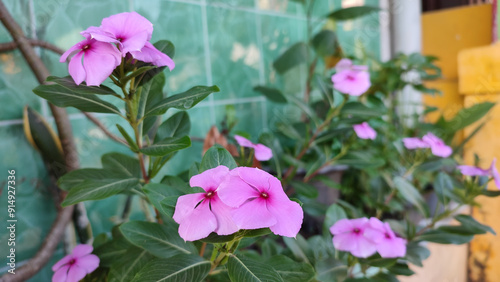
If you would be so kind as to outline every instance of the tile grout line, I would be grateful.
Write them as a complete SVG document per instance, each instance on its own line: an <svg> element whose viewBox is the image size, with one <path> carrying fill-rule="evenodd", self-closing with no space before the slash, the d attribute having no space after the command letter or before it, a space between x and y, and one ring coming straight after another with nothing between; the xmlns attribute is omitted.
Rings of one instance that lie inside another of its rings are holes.
<svg viewBox="0 0 500 282"><path fill-rule="evenodd" d="M259 63L259 83L263 86L265 83L265 75L264 52L264 48L262 38L262 14L256 14L256 28L257 42L260 54ZM263 117L262 118L262 128L264 131L267 130L268 116L266 102L265 98L261 103L261 109ZM258 6L258 0L254 0L255 8L259 7Z"/></svg>
<svg viewBox="0 0 500 282"><path fill-rule="evenodd" d="M205 66L206 77L208 85L212 85L213 83L212 71L211 62L211 55L209 43L208 25L207 10L207 5L206 0L201 0L200 5L202 16L203 41L204 46ZM211 122L214 126L216 123L215 108L214 99L213 95L209 95L208 105L210 109L210 116Z"/></svg>

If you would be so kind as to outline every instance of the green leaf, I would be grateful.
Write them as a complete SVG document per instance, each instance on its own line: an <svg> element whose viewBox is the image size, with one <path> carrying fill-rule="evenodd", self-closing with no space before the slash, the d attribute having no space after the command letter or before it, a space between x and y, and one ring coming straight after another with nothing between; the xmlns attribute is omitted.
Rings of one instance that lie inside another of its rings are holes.
<svg viewBox="0 0 500 282"><path fill-rule="evenodd" d="M116 257L109 270L108 279L107 281L112 282L125 282L132 281L135 275L150 261L155 257L145 250L136 247L132 247L127 250L123 255Z"/></svg>
<svg viewBox="0 0 500 282"><path fill-rule="evenodd" d="M410 276L414 274L414 272L410 269L409 268L407 264L403 263L396 263L396 264L392 266L389 268L388 269L392 274L399 275Z"/></svg>
<svg viewBox="0 0 500 282"><path fill-rule="evenodd" d="M345 263L336 259L330 257L319 261L315 264L315 268L317 273L317 279L320 281L343 281L347 276L348 267Z"/></svg>
<svg viewBox="0 0 500 282"><path fill-rule="evenodd" d="M286 256L282 255L278 255L270 258L265 262L276 270L283 280L289 282L300 282L309 281L313 279L315 275L315 272L313 268L310 264L296 262Z"/></svg>
<svg viewBox="0 0 500 282"><path fill-rule="evenodd" d="M119 227L124 236L128 241L136 246L146 250L157 257L168 258L178 254L187 254L196 252L196 248L190 243L185 242L178 234L177 227L171 224L167 225L161 225L157 223L138 221L132 221L124 223Z"/></svg>
<svg viewBox="0 0 500 282"><path fill-rule="evenodd" d="M77 85L75 83L71 76L61 77L53 76L49 76L45 81L53 82L65 88L70 92L81 94L92 95L111 95L116 94L112 89L104 85L96 86L88 86L83 84Z"/></svg>
<svg viewBox="0 0 500 282"><path fill-rule="evenodd" d="M315 35L311 41L311 43L314 49L319 56L328 56L332 55L336 52L337 46L338 45L336 33L330 30L323 30L321 31Z"/></svg>
<svg viewBox="0 0 500 282"><path fill-rule="evenodd" d="M461 109L454 118L447 122L445 128L447 131L455 133L455 132L468 126L472 124L480 119L488 113L491 108L495 105L495 103L487 102L483 102L470 107L465 109Z"/></svg>
<svg viewBox="0 0 500 282"><path fill-rule="evenodd" d="M226 149L219 145L214 145L206 152L202 159L200 166L200 173L206 170L214 168L221 165L228 167L229 169L233 169L237 167L237 165L234 159L231 155Z"/></svg>
<svg viewBox="0 0 500 282"><path fill-rule="evenodd" d="M145 112L149 110L153 106L158 103L163 99L164 99L163 88L166 79L164 73L160 73L153 78L148 82L143 84L137 91L137 94L140 95L138 109L137 118L140 119L144 116ZM144 122L139 125L143 127L143 134L147 134L148 129L152 126L158 117L153 116L145 118Z"/></svg>
<svg viewBox="0 0 500 282"><path fill-rule="evenodd" d="M204 99L210 94L215 92L219 92L220 90L216 85L208 87L206 86L196 86L190 89L185 92L168 97L164 99L147 109L144 116L160 115L164 114L169 108L175 108L183 110L186 110L191 108Z"/></svg>
<svg viewBox="0 0 500 282"><path fill-rule="evenodd" d="M306 240L299 234L298 234L296 238L296 239L288 237L283 237L283 240L286 245L297 259L305 262L308 263L310 262L309 259L311 252L310 248Z"/></svg>
<svg viewBox="0 0 500 282"><path fill-rule="evenodd" d="M191 125L190 121L189 116L184 110L173 115L164 122L159 126L156 135L156 139L161 140L168 137L180 137L188 135L190 131Z"/></svg>
<svg viewBox="0 0 500 282"><path fill-rule="evenodd" d="M421 213L426 216L428 215L428 211L424 200L422 196L416 188L409 182L405 179L397 175L393 180L395 188L399 193L401 197L416 206Z"/></svg>
<svg viewBox="0 0 500 282"><path fill-rule="evenodd" d="M82 94L75 92L68 91L68 89L56 84L50 85L41 85L32 90L35 94L49 101L55 105L61 107L74 107L80 110L88 112L111 113L120 114L119 109L113 105L100 99L96 96L91 94Z"/></svg>
<svg viewBox="0 0 500 282"><path fill-rule="evenodd" d="M234 255L230 255L227 265L227 270L231 281L236 282L246 282L283 281L280 275L270 265L260 262L244 257L237 257Z"/></svg>
<svg viewBox="0 0 500 282"><path fill-rule="evenodd" d="M313 185L298 181L293 181L290 183L297 193L306 197L314 199L318 197L319 194L317 188Z"/></svg>
<svg viewBox="0 0 500 282"><path fill-rule="evenodd" d="M423 265L422 262L430 256L430 250L425 247L421 246L417 243L413 242L411 242L407 245L407 249L405 259L409 262L420 267L424 266Z"/></svg>
<svg viewBox="0 0 500 282"><path fill-rule="evenodd" d="M460 214L461 215L456 215L454 218L461 223L463 227L469 230L473 234L484 234L488 232L489 232L494 235L496 235L495 231L489 226L481 224L472 217L468 215Z"/></svg>
<svg viewBox="0 0 500 282"><path fill-rule="evenodd" d="M439 201L445 205L447 205L448 201L445 195L453 190L454 187L453 184L451 177L447 174L443 172L439 172L434 181L434 189L439 200Z"/></svg>
<svg viewBox="0 0 500 282"><path fill-rule="evenodd" d="M376 267L383 268L387 268L393 265L397 262L398 259L396 258L383 258L378 255L378 254L371 257L364 259L360 259L360 263L365 264Z"/></svg>
<svg viewBox="0 0 500 282"><path fill-rule="evenodd" d="M382 167L386 162L381 158L372 155L366 151L354 151L348 153L336 162L336 164L341 164L346 165L360 169L373 168Z"/></svg>
<svg viewBox="0 0 500 282"><path fill-rule="evenodd" d="M480 194L488 197L496 197L500 196L500 191L487 190L483 190Z"/></svg>
<svg viewBox="0 0 500 282"><path fill-rule="evenodd" d="M217 244L229 242L234 240L238 233L238 232L228 235L219 235L214 232L212 232L206 237L199 240L206 243Z"/></svg>
<svg viewBox="0 0 500 282"><path fill-rule="evenodd" d="M130 247L134 247L123 237L119 237L117 238L113 238L112 240L100 245L100 246L96 247L93 253L99 257L100 261L99 265L102 267L109 267L115 262L117 257L122 257L127 251Z"/></svg>
<svg viewBox="0 0 500 282"><path fill-rule="evenodd" d="M130 135L129 135L123 127L118 124L116 124L116 126L120 132L127 142L130 148L133 152L138 152L139 149L137 145Z"/></svg>
<svg viewBox="0 0 500 282"><path fill-rule="evenodd" d="M176 151L187 148L191 146L191 142L189 136L185 136L180 138L175 137L171 137L163 139L163 140L149 146L140 149L140 152L150 156L154 156L161 157Z"/></svg>
<svg viewBox="0 0 500 282"><path fill-rule="evenodd" d="M419 236L413 239L416 241L425 241L437 243L442 244L456 244L456 245L468 243L473 237L473 235L467 235L456 233L450 233L439 228L434 230L430 230Z"/></svg>
<svg viewBox="0 0 500 282"><path fill-rule="evenodd" d="M111 152L113 153L108 153L104 154L101 158L102 165L104 169L111 170L121 173L124 176L141 178L141 172L139 162L137 158L131 156L115 152Z"/></svg>
<svg viewBox="0 0 500 282"><path fill-rule="evenodd" d="M63 190L70 190L71 188L80 184L86 180L90 180L94 179L95 180L114 179L116 180L123 179L123 174L114 170L107 169L89 168L79 169L70 172L62 176L58 181L58 186Z"/></svg>
<svg viewBox="0 0 500 282"><path fill-rule="evenodd" d="M325 215L325 219L323 225L324 225L324 229L327 233L328 232L330 227L331 227L339 220L347 218L347 216L343 208L337 204L333 204L328 207L328 208Z"/></svg>
<svg viewBox="0 0 500 282"><path fill-rule="evenodd" d="M304 42L299 42L294 44L279 57L274 61L273 66L279 74L283 74L296 66L307 62L308 54L308 45Z"/></svg>
<svg viewBox="0 0 500 282"><path fill-rule="evenodd" d="M196 255L179 254L169 259L155 259L151 261L142 269L137 273L132 282L155 281L174 282L203 281L210 271L211 263Z"/></svg>
<svg viewBox="0 0 500 282"><path fill-rule="evenodd" d="M61 205L63 206L67 206L78 203L83 201L94 200L98 200L103 199L122 192L135 186L139 183L139 179L135 178L127 178L123 179L107 179L97 180L89 179L70 189L70 190L65 199Z"/></svg>
<svg viewBox="0 0 500 282"><path fill-rule="evenodd" d="M259 92L271 101L277 103L286 103L287 101L286 97L283 94L279 89L269 87L261 86L257 86L253 88L253 90Z"/></svg>
<svg viewBox="0 0 500 282"><path fill-rule="evenodd" d="M169 186L164 184L158 183L149 183L142 187L142 189L148 198L150 202L156 209L165 214L167 214L170 212L168 210L164 210L164 206L162 205L162 201L167 198L172 197L177 198L183 194L180 191Z"/></svg>
<svg viewBox="0 0 500 282"><path fill-rule="evenodd" d="M342 21L349 20L364 16L373 12L377 12L381 9L377 7L363 6L359 6L355 7L350 7L334 11L328 15L328 17L336 21Z"/></svg>
<svg viewBox="0 0 500 282"><path fill-rule="evenodd" d="M348 116L367 118L371 118L378 117L384 114L384 112L383 112L378 109L374 108L370 108L363 104L359 102L348 102L342 107L341 111L341 115Z"/></svg>

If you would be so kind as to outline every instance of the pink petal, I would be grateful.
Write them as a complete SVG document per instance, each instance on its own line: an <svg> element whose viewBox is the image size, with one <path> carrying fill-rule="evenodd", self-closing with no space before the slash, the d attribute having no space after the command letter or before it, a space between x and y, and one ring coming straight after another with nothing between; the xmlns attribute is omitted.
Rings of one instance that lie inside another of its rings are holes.
<svg viewBox="0 0 500 282"><path fill-rule="evenodd" d="M88 273L90 273L94 271L94 270L98 268L100 260L97 256L92 254L89 254L79 258L78 259L75 265L83 269Z"/></svg>
<svg viewBox="0 0 500 282"><path fill-rule="evenodd" d="M498 189L500 189L500 175L496 167L496 158L494 158L491 165L490 170L496 186L497 186Z"/></svg>
<svg viewBox="0 0 500 282"><path fill-rule="evenodd" d="M283 202L279 204L274 204L277 202L273 202L273 204L268 203L267 207L270 213L275 217L277 221L275 225L270 226L271 231L277 235L289 237L295 237L298 233L301 227L303 220L303 211L299 204L295 202L288 200L287 202Z"/></svg>
<svg viewBox="0 0 500 282"><path fill-rule="evenodd" d="M146 18L135 12L127 12L114 15L111 16L102 20L101 27L104 30L113 34L115 38L121 40L121 44L123 55L130 51L139 51L151 38L153 30L153 25Z"/></svg>
<svg viewBox="0 0 500 282"><path fill-rule="evenodd" d="M419 138L415 137L410 137L412 138L404 138L402 139L405 147L408 149L425 148L429 148L430 146L429 144L423 141Z"/></svg>
<svg viewBox="0 0 500 282"><path fill-rule="evenodd" d="M234 137L237 142L240 146L245 147L253 148L254 146L254 144L249 140L241 136L237 135L234 136Z"/></svg>
<svg viewBox="0 0 500 282"><path fill-rule="evenodd" d="M233 211L233 219L237 226L241 229L255 229L269 227L276 225L277 221L273 214L270 212L266 206L266 200L260 197L248 202Z"/></svg>
<svg viewBox="0 0 500 282"><path fill-rule="evenodd" d="M268 147L262 144L255 144L254 147L255 158L260 161L266 161L272 158L273 154L271 149Z"/></svg>
<svg viewBox="0 0 500 282"><path fill-rule="evenodd" d="M203 188L206 192L214 191L218 188L221 183L229 176L229 169L226 167L221 165L211 169L205 171L200 174L192 176L190 180L190 187L199 187Z"/></svg>
<svg viewBox="0 0 500 282"><path fill-rule="evenodd" d="M78 85L84 81L86 77L86 73L82 63L82 57L84 53L84 52L81 51L71 58L68 68L69 73L73 79L76 85L77 84Z"/></svg>
<svg viewBox="0 0 500 282"><path fill-rule="evenodd" d="M290 200L284 191L281 182L276 177L272 176L268 179L269 187L269 188L267 192L269 196L267 199L268 204L274 205L276 207L282 203L286 203L290 202Z"/></svg>
<svg viewBox="0 0 500 282"><path fill-rule="evenodd" d="M431 146L431 151L433 155L445 158L449 157L452 153L452 148L448 146L443 144L441 144L437 145Z"/></svg>
<svg viewBox="0 0 500 282"><path fill-rule="evenodd" d="M275 177L264 171L257 168L243 167L239 167L232 170L232 173L237 173L243 181L244 181L254 188L261 192L269 190L270 186L269 182L269 178Z"/></svg>
<svg viewBox="0 0 500 282"><path fill-rule="evenodd" d="M93 249L94 248L90 245L84 244L79 244L81 245L77 245L72 251L72 254L76 257L82 257L92 253Z"/></svg>
<svg viewBox="0 0 500 282"><path fill-rule="evenodd" d="M83 65L87 76L86 80L87 86L99 86L105 79L109 77L115 68L117 66L121 63L121 59L120 54L116 48L110 44L96 41L94 41L91 48L85 52Z"/></svg>
<svg viewBox="0 0 500 282"><path fill-rule="evenodd" d="M359 96L366 92L370 88L371 84L369 77L369 73L364 71L346 70L339 72L332 76L332 80L334 88L339 91L353 96Z"/></svg>
<svg viewBox="0 0 500 282"><path fill-rule="evenodd" d="M460 165L461 166L457 166L457 167L463 175L472 176L485 176L489 175L489 171L474 166Z"/></svg>
<svg viewBox="0 0 500 282"><path fill-rule="evenodd" d="M376 245L369 239L363 236L359 236L354 242L354 245L350 251L353 255L357 257L366 258L372 255L376 252Z"/></svg>
<svg viewBox="0 0 500 282"><path fill-rule="evenodd" d="M56 271L67 264L67 263L76 257L72 254L69 254L67 255L57 262L52 267L52 271Z"/></svg>
<svg viewBox="0 0 500 282"><path fill-rule="evenodd" d="M114 43L118 43L121 41L118 41L112 33L106 31L99 27L91 26L90 27L80 33L80 34L88 39L94 39L101 42Z"/></svg>
<svg viewBox="0 0 500 282"><path fill-rule="evenodd" d="M340 219L332 226L330 228L330 232L334 235L342 234L343 233L347 233L351 232L354 227L353 226L350 219Z"/></svg>
<svg viewBox="0 0 500 282"><path fill-rule="evenodd" d="M375 130L369 126L370 125L366 122L361 123L363 124L358 124L353 126L353 128L359 138L364 139L375 139L377 134Z"/></svg>
<svg viewBox="0 0 500 282"><path fill-rule="evenodd" d="M351 250L356 248L356 242L352 235L348 233L344 233L340 234L334 235L333 240L333 244L335 248L336 249L342 251L350 252Z"/></svg>
<svg viewBox="0 0 500 282"><path fill-rule="evenodd" d="M220 200L218 196L211 197L211 210L215 216L217 221L217 227L214 231L219 235L228 235L233 233L239 230L238 226L233 222L232 214L233 208L226 205Z"/></svg>
<svg viewBox="0 0 500 282"><path fill-rule="evenodd" d="M66 282L77 282L83 279L87 274L86 270L75 265L74 265L70 267L67 275Z"/></svg>
<svg viewBox="0 0 500 282"><path fill-rule="evenodd" d="M177 223L180 223L185 220L186 217L193 212L195 208L201 201L205 199L205 194L203 193L197 193L193 194L189 194L181 196L177 199L177 201L173 218Z"/></svg>
<svg viewBox="0 0 500 282"><path fill-rule="evenodd" d="M148 36L147 32L143 31L142 31L135 34L133 34L126 38L121 41L121 48L122 56L125 56L129 51L134 57L135 58L144 61L146 61L134 56L135 53L145 49L145 45L149 42L147 40Z"/></svg>
<svg viewBox="0 0 500 282"><path fill-rule="evenodd" d="M406 242L404 239L395 237L397 238L389 239L391 240L387 239L381 242L377 243L377 251L380 255L381 257L385 258L389 258L404 257L406 253Z"/></svg>
<svg viewBox="0 0 500 282"><path fill-rule="evenodd" d="M353 65L351 60L346 58L343 58L336 64L335 68L337 72L339 72L345 70L351 69Z"/></svg>
<svg viewBox="0 0 500 282"><path fill-rule="evenodd" d="M57 270L52 277L52 282L65 282L68 274L69 267L70 266L66 265Z"/></svg>
<svg viewBox="0 0 500 282"><path fill-rule="evenodd" d="M209 201L204 201L186 217L180 222L179 229L178 231L181 238L182 238L186 241L193 241L201 239L206 237L217 228L217 221L215 215L209 210Z"/></svg>
<svg viewBox="0 0 500 282"><path fill-rule="evenodd" d="M84 40L76 44L69 49L65 52L64 52L59 61L62 63L66 62L67 58L78 52L82 49L82 44L84 44L89 40Z"/></svg>
<svg viewBox="0 0 500 282"><path fill-rule="evenodd" d="M248 200L260 197L260 192L253 188L239 177L237 173L233 170L230 174L230 177L219 186L217 193L220 199L227 205L231 207L238 207Z"/></svg>
<svg viewBox="0 0 500 282"><path fill-rule="evenodd" d="M175 68L175 64L173 60L167 55L160 51L153 45L149 42L146 42L145 46L139 51L134 51L129 53L136 59L145 62L151 63L159 67L163 66L167 66L171 71Z"/></svg>

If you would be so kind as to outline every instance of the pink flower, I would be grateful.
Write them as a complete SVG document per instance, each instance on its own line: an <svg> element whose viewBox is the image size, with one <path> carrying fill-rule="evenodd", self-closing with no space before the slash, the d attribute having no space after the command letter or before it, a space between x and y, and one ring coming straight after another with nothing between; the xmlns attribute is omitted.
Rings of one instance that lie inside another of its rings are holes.
<svg viewBox="0 0 500 282"><path fill-rule="evenodd" d="M439 138L430 132L427 133L427 134L422 137L422 141L423 141L430 145L431 150L433 155L445 158L450 156L452 153L452 149L444 143L442 139Z"/></svg>
<svg viewBox="0 0 500 282"><path fill-rule="evenodd" d="M377 133L367 122L363 122L363 123L355 125L353 125L353 128L359 138L364 139L369 139L373 140L376 138L377 134Z"/></svg>
<svg viewBox="0 0 500 282"><path fill-rule="evenodd" d="M488 176L493 177L495 184L499 190L500 188L500 175L496 167L496 158L494 158L491 164L489 169L485 170L478 167L463 165L457 167L461 172L462 174L470 176Z"/></svg>
<svg viewBox="0 0 500 282"><path fill-rule="evenodd" d="M275 177L264 171L257 168L241 167L231 170L229 179L222 184L219 189L219 196L221 200L229 206L237 208L232 213L233 218L238 227L242 229L256 229L269 227L274 234L290 237L295 237L299 231L303 220L303 211L299 204L290 200L284 192L280 181Z"/></svg>
<svg viewBox="0 0 500 282"><path fill-rule="evenodd" d="M153 29L152 23L136 12L127 12L114 15L103 19L100 27L90 27L86 30L81 35L88 36L102 42L116 43L124 58L128 52L136 59L145 62L151 63L157 66L168 66L170 70L174 70L175 64L172 59L165 54L156 49L149 41L152 35Z"/></svg>
<svg viewBox="0 0 500 282"><path fill-rule="evenodd" d="M71 59L69 65L69 73L77 85L85 81L90 86L99 86L113 71L121 62L121 57L120 53L116 47L108 43L100 42L94 39L87 38L73 46L60 57L60 62L65 62L69 55L74 55Z"/></svg>
<svg viewBox="0 0 500 282"><path fill-rule="evenodd" d="M334 88L339 91L353 96L359 96L366 92L371 86L370 77L366 66L360 66L352 65L352 61L348 59L343 59L337 63L336 68L337 73L332 76L332 80Z"/></svg>
<svg viewBox="0 0 500 282"><path fill-rule="evenodd" d="M369 221L369 227L365 232L365 236L369 238L375 243L376 249L380 256L384 258L389 258L404 257L406 253L406 240L401 238L397 237L390 227L388 223L382 223L379 219L372 217Z"/></svg>
<svg viewBox="0 0 500 282"><path fill-rule="evenodd" d="M55 264L51 269L55 272L52 278L52 282L75 282L79 281L84 278L87 274L92 272L99 267L99 258L95 255L91 254L93 247L89 245L82 244L76 246L72 251L72 253L64 257Z"/></svg>
<svg viewBox="0 0 500 282"><path fill-rule="evenodd" d="M268 147L262 144L255 144L243 137L238 135L235 135L234 137L240 146L244 147L253 148L255 154L255 158L260 161L266 161L272 158L273 154L272 155L272 150Z"/></svg>
<svg viewBox="0 0 500 282"><path fill-rule="evenodd" d="M190 180L190 187L201 187L206 193L197 193L180 196L177 201L173 218L179 225L179 233L182 238L187 241L193 241L207 237L211 232L215 232L219 235L229 235L239 230L233 221L230 213L232 209L221 201L219 197L219 192L220 186L228 176L229 170L226 166L220 166L205 171L200 174L193 176Z"/></svg>
<svg viewBox="0 0 500 282"><path fill-rule="evenodd" d="M333 240L334 247L338 250L342 251L346 251L357 257L365 258L374 254L377 249L376 244L365 235L365 232L370 229L369 220L366 218L359 218L357 219L342 219L336 222L330 229L331 233L334 235Z"/></svg>
<svg viewBox="0 0 500 282"><path fill-rule="evenodd" d="M403 142L405 147L408 149L424 148L428 148L431 146L419 138L415 137L410 137L412 138L403 138Z"/></svg>

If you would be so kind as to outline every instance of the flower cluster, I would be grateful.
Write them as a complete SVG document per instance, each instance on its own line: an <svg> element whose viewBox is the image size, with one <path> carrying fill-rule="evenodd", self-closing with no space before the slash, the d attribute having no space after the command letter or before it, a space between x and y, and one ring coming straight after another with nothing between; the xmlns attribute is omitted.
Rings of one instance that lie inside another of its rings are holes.
<svg viewBox="0 0 500 282"><path fill-rule="evenodd" d="M220 235L229 235L241 229L256 229L269 227L272 232L278 235L290 237L295 237L299 231L303 220L303 211L299 204L290 200L284 192L280 181L275 177L264 171L257 168L241 167L230 170L224 166L219 166L194 176L190 180L190 187L200 187L206 192L184 195L178 198L173 218L179 225L179 234L185 241L193 241L207 237L212 231Z"/></svg>
<svg viewBox="0 0 500 282"><path fill-rule="evenodd" d="M122 58L126 57L152 64L158 66L167 66L171 71L175 66L173 60L165 54L156 49L150 42L153 30L153 24L136 12L128 12L114 15L103 19L100 27L91 26L80 34L86 38L69 49L60 57L60 62L65 62L68 57L72 56L69 65L69 73L77 85L85 81L90 86L98 86L108 77L112 74L113 70L122 63Z"/></svg>
<svg viewBox="0 0 500 282"><path fill-rule="evenodd" d="M488 169L482 169L478 167L473 166L461 165L457 167L461 172L463 175L472 176L488 176L493 178L496 186L499 190L500 188L500 175L496 167L496 158L495 158Z"/></svg>
<svg viewBox="0 0 500 282"><path fill-rule="evenodd" d="M268 147L262 144L255 144L253 143L249 140L241 136L237 135L234 136L235 139L241 147L246 147L255 149L254 150L255 158L260 161L266 161L272 158L273 154L272 155L272 150Z"/></svg>
<svg viewBox="0 0 500 282"><path fill-rule="evenodd" d="M429 132L421 138L414 137L408 138L403 138L404 146L408 149L426 148L430 148L433 155L445 158L450 156L452 153L452 148L446 145L443 140L439 138L430 132Z"/></svg>
<svg viewBox="0 0 500 282"><path fill-rule="evenodd" d="M334 235L333 240L334 247L338 250L349 252L356 257L366 258L377 252L384 258L393 258L406 256L406 240L402 238L397 237L390 227L388 223L382 223L379 219L372 217L373 218L343 219L336 222L330 229L331 233Z"/></svg>
<svg viewBox="0 0 500 282"><path fill-rule="evenodd" d="M367 66L361 65L353 65L352 61L348 59L341 59L335 67L337 73L332 76L333 87L340 92L348 94L352 96L359 96L366 92L371 86L370 77Z"/></svg>
<svg viewBox="0 0 500 282"><path fill-rule="evenodd" d="M72 251L72 253L64 257L51 267L54 272L55 272L52 278L52 282L76 282L81 280L89 273L93 272L99 265L100 259L95 255L91 254L93 247L85 244L81 244L76 246Z"/></svg>

